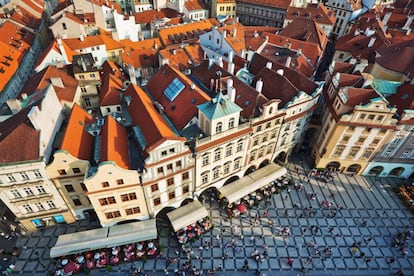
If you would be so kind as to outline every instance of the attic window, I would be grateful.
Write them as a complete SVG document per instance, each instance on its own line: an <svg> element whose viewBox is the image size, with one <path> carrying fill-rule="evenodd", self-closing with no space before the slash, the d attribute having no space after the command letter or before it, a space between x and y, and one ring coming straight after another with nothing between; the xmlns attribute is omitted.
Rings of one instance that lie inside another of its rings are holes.
<svg viewBox="0 0 414 276"><path fill-rule="evenodd" d="M3 67L0 67L0 73L5 73L5 71Z"/></svg>
<svg viewBox="0 0 414 276"><path fill-rule="evenodd" d="M245 106L248 106L250 103L250 101L248 100L245 101Z"/></svg>
<svg viewBox="0 0 414 276"><path fill-rule="evenodd" d="M174 101L174 100L185 87L185 85L177 78L175 78L168 86L164 91L164 95L167 97L170 102Z"/></svg>
<svg viewBox="0 0 414 276"><path fill-rule="evenodd" d="M408 98L408 94L403 94L405 95L402 95L401 99L406 100Z"/></svg>
<svg viewBox="0 0 414 276"><path fill-rule="evenodd" d="M192 104L195 104L196 103L196 99L193 98L191 101Z"/></svg>
<svg viewBox="0 0 414 276"><path fill-rule="evenodd" d="M236 98L239 99L241 98L241 95L239 93Z"/></svg>

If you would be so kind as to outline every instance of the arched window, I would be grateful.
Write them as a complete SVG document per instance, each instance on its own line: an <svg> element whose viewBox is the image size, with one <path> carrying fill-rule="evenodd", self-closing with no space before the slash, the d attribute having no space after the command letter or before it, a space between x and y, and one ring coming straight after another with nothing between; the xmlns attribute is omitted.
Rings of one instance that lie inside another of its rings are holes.
<svg viewBox="0 0 414 276"><path fill-rule="evenodd" d="M233 153L233 146L234 145L231 144L227 145L226 150L226 157L231 156Z"/></svg>
<svg viewBox="0 0 414 276"><path fill-rule="evenodd" d="M226 163L225 163L223 168L223 172L225 175L229 173L230 173L231 162L230 161Z"/></svg>
<svg viewBox="0 0 414 276"><path fill-rule="evenodd" d="M220 174L220 167L215 167L213 170L213 179L215 179L219 178Z"/></svg>
<svg viewBox="0 0 414 276"><path fill-rule="evenodd" d="M219 121L216 125L216 133L218 133L222 132L222 123L220 122Z"/></svg>
<svg viewBox="0 0 414 276"><path fill-rule="evenodd" d="M204 172L201 174L201 178L202 184L207 184L209 180L209 172L207 171L208 172Z"/></svg>
<svg viewBox="0 0 414 276"><path fill-rule="evenodd" d="M210 163L209 159L210 155L207 153L203 155L202 158L202 166L205 166L209 164Z"/></svg>
<svg viewBox="0 0 414 276"><path fill-rule="evenodd" d="M233 118L232 117L229 121L228 125L228 129L230 129L234 128L235 123L235 119Z"/></svg>
<svg viewBox="0 0 414 276"><path fill-rule="evenodd" d="M214 161L218 161L221 160L222 155L222 151L220 147L219 149L215 150L214 155Z"/></svg>

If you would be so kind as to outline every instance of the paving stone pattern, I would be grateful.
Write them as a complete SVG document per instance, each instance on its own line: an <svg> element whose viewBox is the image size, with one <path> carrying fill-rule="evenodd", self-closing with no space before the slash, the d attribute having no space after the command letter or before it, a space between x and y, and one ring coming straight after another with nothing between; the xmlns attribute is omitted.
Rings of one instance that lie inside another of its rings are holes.
<svg viewBox="0 0 414 276"><path fill-rule="evenodd" d="M406 275L414 275L414 237L409 241L408 252L404 257L398 248L392 246L393 239L400 232L414 227L414 217L402 204L391 188L402 180L390 178L383 179L335 174L333 182L325 183L311 177L307 183L306 173L310 170L305 161L290 165L288 176L303 182L304 188L301 192L293 188L272 196L268 217L264 216L264 204L250 210L240 217L229 219L226 213L218 208L218 203L210 200L204 203L208 209L215 228L191 245L191 262L198 269L202 269L206 276L208 270L214 267L218 269L216 275L259 275L258 268L262 275L326 275L394 275L398 269L402 268ZM40 230L28 237L20 237L16 245L28 248L18 257L15 274L26 275L48 275L54 267L49 257L50 248L55 244L58 235L100 227L96 222L81 221L71 225L60 225ZM163 256L158 259L151 259L145 262L137 261L133 264L142 268L149 275L165 275L166 258L177 258L179 263L171 265L167 268L169 275L174 275L173 269L180 267L189 258L184 254L175 254L181 248L165 227L160 233L160 243L164 248ZM112 272L102 269L93 270L90 275L129 275L131 263L114 266ZM334 201L343 208L332 218L328 208L323 208L320 204L322 200ZM267 257L256 263L251 254L257 250L262 253L267 246ZM353 255L352 248L353 243L361 243L357 253ZM304 208L311 206L315 215L310 218ZM246 273L242 269L245 259L248 259L249 269ZM316 200L309 199L307 193L314 193L318 196ZM283 235L281 230L286 227L290 230L288 235ZM392 256L396 261L392 264L386 263ZM288 257L294 261L291 267L287 262ZM327 247L332 250L331 255L324 252ZM210 248L200 248L208 243L212 244ZM259 212L260 216L254 224L255 216ZM299 203L300 207L295 208L293 203ZM360 252L365 253L364 257L360 257ZM333 192L336 198L330 197ZM371 261L366 263L368 257Z"/></svg>

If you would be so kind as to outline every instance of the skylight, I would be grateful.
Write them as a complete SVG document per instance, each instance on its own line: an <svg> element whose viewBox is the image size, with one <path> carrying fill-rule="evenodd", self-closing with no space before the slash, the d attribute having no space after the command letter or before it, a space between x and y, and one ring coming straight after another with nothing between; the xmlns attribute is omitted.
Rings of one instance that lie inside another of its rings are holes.
<svg viewBox="0 0 414 276"><path fill-rule="evenodd" d="M174 101L174 100L185 87L185 85L177 78L175 78L168 86L164 91L164 95L167 97L170 102Z"/></svg>

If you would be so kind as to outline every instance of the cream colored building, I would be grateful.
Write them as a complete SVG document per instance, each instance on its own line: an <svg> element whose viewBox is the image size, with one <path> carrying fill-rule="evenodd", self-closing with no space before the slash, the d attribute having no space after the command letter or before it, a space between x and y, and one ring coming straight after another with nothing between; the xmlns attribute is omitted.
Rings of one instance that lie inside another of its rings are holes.
<svg viewBox="0 0 414 276"><path fill-rule="evenodd" d="M223 18L227 16L230 17L235 17L236 15L236 10L237 4L236 0L215 0L211 1L211 17L223 17Z"/></svg>

